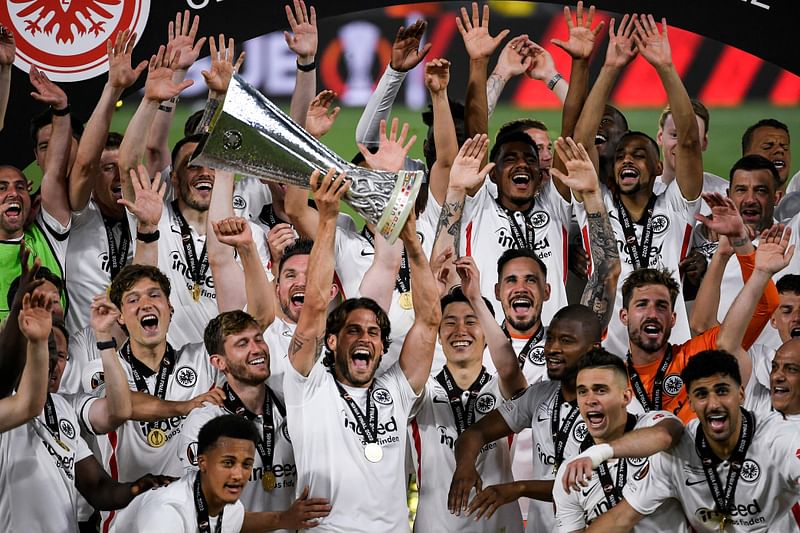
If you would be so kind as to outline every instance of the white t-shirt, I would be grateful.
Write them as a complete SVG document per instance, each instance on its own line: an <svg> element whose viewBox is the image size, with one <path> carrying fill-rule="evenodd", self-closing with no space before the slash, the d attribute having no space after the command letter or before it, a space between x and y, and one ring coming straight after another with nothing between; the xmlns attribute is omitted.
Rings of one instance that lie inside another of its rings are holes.
<svg viewBox="0 0 800 533"><path fill-rule="evenodd" d="M167 486L150 490L135 498L128 507L118 511L119 516L110 530L113 533L194 533L198 532L197 515L194 500L193 486L197 473L188 471L183 477ZM239 533L243 524L245 511L241 502L237 500L234 504L226 504L222 512L222 533ZM219 516L209 517L210 531L215 532Z"/></svg>
<svg viewBox="0 0 800 533"><path fill-rule="evenodd" d="M269 348L269 361L270 375L266 383L275 391L283 397L283 380L287 367L291 364L288 358L288 351L296 328L296 324L290 323L276 316L272 323L263 333L263 337Z"/></svg>
<svg viewBox="0 0 800 533"><path fill-rule="evenodd" d="M88 326L90 322L90 306L94 296L106 290L111 281L111 266L108 237L100 207L92 198L83 210L72 214L72 228L67 253L70 260L66 262L66 284L70 299L70 308L66 318L67 329L72 334ZM112 233L119 252L123 235L129 235L131 240L128 246L128 253L118 268L132 262L136 235L136 228L129 232L129 217L124 217L120 222L112 225Z"/></svg>
<svg viewBox="0 0 800 533"><path fill-rule="evenodd" d="M374 380L373 402L378 412L378 443L383 451L382 460L373 464L366 459L361 435L351 410L341 397L332 375L319 359L307 377L302 376L290 365L287 369L284 380L288 424L297 466L298 487L310 486L310 498L328 498L333 506L330 515L320 520L315 532L342 532L408 531L408 509L406 503L406 485L404 477L409 414L417 397L397 363ZM367 388L345 387L361 410L365 412Z"/></svg>
<svg viewBox="0 0 800 533"><path fill-rule="evenodd" d="M795 423L783 420L782 416L776 413L765 417L756 417L756 428L742 468L735 494L735 513L726 531L744 533L778 531L775 527L776 521L788 512L800 493L800 458L796 452L800 447L800 431ZM715 504L706 479L701 459L695 448L696 431L702 431L697 420L693 420L687 427L679 444L674 448L650 457L650 471L639 479L630 479L622 494L635 511L645 515L651 514L669 497L679 501L691 525L698 532L719 532L719 515L715 511ZM724 489L729 470L729 461L723 461L715 468Z"/></svg>
<svg viewBox="0 0 800 533"><path fill-rule="evenodd" d="M454 444L459 435L446 390L435 377L431 377L426 384L412 428L420 464L418 472L419 500L414 526L414 533L453 531L468 533L479 533L491 531L504 531L508 533L521 533L523 529L519 506L514 501L499 508L491 519L476 521L467 515L457 516L450 513L447 506L448 492L455 468ZM483 447L475 462L484 487L512 482L508 439L502 438ZM477 394L474 410L476 422L491 411L502 399L497 376L492 375ZM469 391L462 393L462 405L466 408Z"/></svg>
<svg viewBox="0 0 800 533"><path fill-rule="evenodd" d="M569 533L573 531L582 530L601 515L610 509L597 469L595 469L588 486L579 490L572 490L568 493L564 490L562 482L566 469L566 462L559 469L554 486L553 495L556 508L556 521L559 533ZM632 529L636 533L660 533L666 531L681 533L688 531L685 519L681 522L682 512L679 504L674 500L668 500L640 522ZM649 465L648 458L630 458L626 459L612 459L607 462L611 483L616 483L620 465L626 462L625 483L630 479L646 475ZM677 420L677 417L666 411L653 411L638 416L634 429L651 427L663 420L670 418Z"/></svg>
<svg viewBox="0 0 800 533"><path fill-rule="evenodd" d="M489 189L487 181L473 198L467 195L462 220L462 255L472 255L481 274L481 292L493 305L498 323L503 321L502 307L495 297L494 287L497 282L497 260L505 250L516 247L505 210L499 205ZM547 281L550 286L550 299L544 302L541 319L543 323L549 323L555 313L567 304L565 283L569 225L572 217L572 204L564 200L550 181L545 181L535 196L533 206L529 213L535 233L534 250L547 267ZM524 231L525 223L522 212L517 212L515 216L518 224ZM435 203L431 197L428 203Z"/></svg>
<svg viewBox="0 0 800 533"><path fill-rule="evenodd" d="M0 499L0 530L9 532L78 533L77 502L78 493L75 484L75 464L91 455L91 451L80 435L80 428L77 415L71 403L61 395L51 394L58 421L60 439L69 450L62 447L47 426L44 411L25 424L0 435L0 485L3 489Z"/></svg>
<svg viewBox="0 0 800 533"><path fill-rule="evenodd" d="M97 443L101 453L103 466L112 477L121 482L131 482L148 473L155 473L179 477L184 472L177 455L180 433L185 417L178 416L154 422L140 422L129 420L116 430L105 435L97 435ZM214 388L222 379L217 370L211 366L209 357L202 344L190 344L176 350L174 368L167 381L165 399L175 401L189 400ZM159 372L144 371L144 365L135 360L140 373L146 382L149 394L154 394ZM137 391L130 364L120 356L120 361L127 376L131 391ZM96 375L98 366L102 369L101 360L94 360L87 365L85 381ZM152 445L148 443L148 435L156 429L161 431L165 439L159 446L157 441ZM81 413L86 427L93 430L87 417L89 404L96 399L88 400ZM104 386L97 389L98 394L104 394Z"/></svg>
<svg viewBox="0 0 800 533"><path fill-rule="evenodd" d="M703 181L702 192L706 193L717 192L726 197L729 186L729 181L726 179L709 172L703 172ZM653 193L659 195L663 193L667 187L664 183L661 176L657 176L654 182ZM700 213L704 215L710 214L711 210L707 203L701 198L701 204Z"/></svg>
<svg viewBox="0 0 800 533"><path fill-rule="evenodd" d="M694 216L700 208L700 198L690 202L684 198L676 182L672 181L663 194L657 196L652 215L653 233L649 256L649 268L665 268L671 271L675 280L680 284L679 264L688 254L692 241L692 231L695 221ZM608 329L608 334L602 345L609 351L623 358L628 351L628 336L626 327L620 322L619 311L622 307L622 286L625 280L633 270L633 265L615 203L611 193L603 186L603 199L617 242L622 269L617 288L617 294ZM674 308L677 318L669 339L672 344L681 344L691 337L682 290L678 295ZM576 203L576 210L581 228L587 228L588 224L585 210L582 204ZM641 242L644 227L634 223L637 243Z"/></svg>

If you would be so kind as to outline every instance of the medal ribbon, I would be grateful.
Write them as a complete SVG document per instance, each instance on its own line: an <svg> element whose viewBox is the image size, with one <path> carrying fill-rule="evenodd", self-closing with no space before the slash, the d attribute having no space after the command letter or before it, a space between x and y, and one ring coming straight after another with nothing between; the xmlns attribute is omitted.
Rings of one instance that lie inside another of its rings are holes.
<svg viewBox="0 0 800 533"><path fill-rule="evenodd" d="M121 232L119 246L118 246L113 230L114 222L102 216L108 244L109 253L110 278L113 280L121 269L125 266L131 241L130 229L124 221L120 224Z"/></svg>
<svg viewBox="0 0 800 533"><path fill-rule="evenodd" d="M528 210L524 212L507 209L503 207L498 204L505 213L509 222L509 226L516 248L521 249L525 248L532 249L535 243L535 229L529 217L529 215L533 208L533 203ZM520 213L525 223L525 232L520 226L514 214Z"/></svg>
<svg viewBox="0 0 800 533"><path fill-rule="evenodd" d="M272 228L281 223L289 223L279 218L278 218L274 211L273 204L270 203L263 206L258 216L259 220L266 225Z"/></svg>
<svg viewBox="0 0 800 533"><path fill-rule="evenodd" d="M555 458L554 471L558 468L563 461L566 444L578 416L580 413L575 401L569 403L571 407L569 412L563 423L560 424L560 417L561 405L565 401L560 387L555 398L551 416L551 428L554 444L554 452Z"/></svg>
<svg viewBox="0 0 800 533"><path fill-rule="evenodd" d="M178 204L178 200L172 201L172 208L175 214L180 229L182 240L182 244L187 262L187 269L195 286L200 286L204 280L209 268L206 243L205 242L198 260L195 250L194 242L189 225L181 213Z"/></svg>
<svg viewBox="0 0 800 533"><path fill-rule="evenodd" d="M729 459L730 466L725 486L723 491L720 479L716 470L716 465L722 461L710 448L702 428L698 427L695 439L695 446L702 462L706 480L716 505L717 512L721 513L726 516L730 516L732 508L735 504L734 500L735 492L740 476L742 467L755 430L755 419L752 413L740 407L742 418L742 425L740 435L734 451Z"/></svg>
<svg viewBox="0 0 800 533"><path fill-rule="evenodd" d="M126 341L119 352L125 360L129 363L134 382L139 392L150 393L143 374L148 376L155 373L143 363L133 356L130 346L130 342ZM175 366L175 353L171 345L167 344L166 351L161 361L158 372L154 395L160 399L165 399L167 385L169 377L173 371Z"/></svg>
<svg viewBox="0 0 800 533"><path fill-rule="evenodd" d="M54 436L56 441L60 443L60 433L57 415L54 403L50 392L48 392L44 409L45 423L47 427Z"/></svg>
<svg viewBox="0 0 800 533"><path fill-rule="evenodd" d="M195 479L193 488L194 502L195 506L198 530L199 533L211 533L209 515L207 502L202 492L200 477L200 473L198 472ZM224 508L219 514L214 533L221 533Z"/></svg>
<svg viewBox="0 0 800 533"><path fill-rule="evenodd" d="M544 334L544 328L541 324L536 333L532 337L531 336L517 356L520 369L524 367L525 362L528 358L530 351L541 342ZM504 321L502 329L509 341L513 340Z"/></svg>
<svg viewBox="0 0 800 533"><path fill-rule="evenodd" d="M653 410L662 410L663 383L665 375L671 363L673 355L671 344L667 344L667 349L655 377L653 387L653 398L651 402L640 376L634 366L630 352L627 355L627 368L629 377L634 393L646 412Z"/></svg>
<svg viewBox="0 0 800 533"><path fill-rule="evenodd" d="M641 242L637 242L634 225L629 213L619 198L615 199L619 219L624 235L627 244L630 251L629 253L634 270L638 270L642 268L648 268L649 264L649 255L653 237L653 226L652 215L656 199L656 195L651 195L642 217L640 224L644 226Z"/></svg>
<svg viewBox="0 0 800 533"><path fill-rule="evenodd" d="M262 437L256 445L256 449L261 459L265 471L272 471L275 445L275 429L273 411L272 412L273 401L281 416L285 417L285 408L278 398L274 394L270 388L265 385L266 391L263 407L262 424ZM256 419L257 415L248 410L238 396L226 382L223 386L223 391L225 395L224 404L225 408L237 416L242 416L251 421Z"/></svg>
<svg viewBox="0 0 800 533"><path fill-rule="evenodd" d="M479 375L473 383L468 387L469 396L465 407L462 401L463 390L459 388L446 365L442 370L435 378L446 391L455 421L458 436L475 422L475 406L479 392L487 382L492 378L483 366Z"/></svg>
<svg viewBox="0 0 800 533"><path fill-rule="evenodd" d="M411 290L410 277L410 268L407 251L404 246L402 254L402 257L399 270L396 279L396 288L401 294L409 292ZM375 248L373 233L369 231L365 225L360 234Z"/></svg>
<svg viewBox="0 0 800 533"><path fill-rule="evenodd" d="M608 504L613 507L623 500L622 490L626 482L627 470L627 461L623 458L619 458L617 464L617 473L615 482L612 484L610 469L606 461L603 461L597 468L601 488L603 489ZM624 432L627 433L633 430L637 420L635 415L628 414ZM595 443L590 433L588 433L581 445L581 452L585 451Z"/></svg>
<svg viewBox="0 0 800 533"><path fill-rule="evenodd" d="M372 402L372 393L374 385L374 380L367 390L366 399L366 407L367 413L366 417L352 397L334 377L334 382L341 396L351 411L355 419L357 425L362 431L364 435L364 439L368 444L377 443L378 439L377 429L378 421L378 415L377 408Z"/></svg>

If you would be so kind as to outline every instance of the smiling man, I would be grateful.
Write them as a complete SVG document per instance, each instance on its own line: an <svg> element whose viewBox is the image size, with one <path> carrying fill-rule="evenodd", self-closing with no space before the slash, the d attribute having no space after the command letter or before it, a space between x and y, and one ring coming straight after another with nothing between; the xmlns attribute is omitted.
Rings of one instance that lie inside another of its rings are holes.
<svg viewBox="0 0 800 533"><path fill-rule="evenodd" d="M760 120L746 129L742 137L742 155L760 155L770 161L775 167L780 177L779 184L777 190L783 192L787 192L791 168L791 148L789 130L787 125L775 119L770 118Z"/></svg>
<svg viewBox="0 0 800 533"><path fill-rule="evenodd" d="M677 447L650 457L650 470L638 478L629 479L622 492L624 500L593 523L589 530L606 533L628 532L646 516L652 514L668 499L673 498L679 501L694 531L706 533L722 531L741 533L787 531L776 526L800 495L800 460L796 452L800 447L800 434L795 423L784 420L780 414L772 414L762 418L742 408L744 392L736 359L728 353L720 351L705 351L692 358L682 372L690 403L699 418L689 423Z"/></svg>
<svg viewBox="0 0 800 533"><path fill-rule="evenodd" d="M298 466L298 486L309 486L311 496L329 498L333 509L317 526L318 531L408 531L408 510L406 504L405 461L408 417L429 376L441 312L437 303L436 283L417 237L413 216L405 223L400 236L408 253L415 318L401 350L399 361L375 378L376 372L388 347L390 332L389 318L377 303L368 298L348 299L327 316L331 283L334 272L334 236L340 200L349 187L343 173L334 178L333 169L324 177L315 171L310 180L319 214L319 223L310 257L303 308L289 351L290 366L286 371L284 382L289 430Z"/></svg>

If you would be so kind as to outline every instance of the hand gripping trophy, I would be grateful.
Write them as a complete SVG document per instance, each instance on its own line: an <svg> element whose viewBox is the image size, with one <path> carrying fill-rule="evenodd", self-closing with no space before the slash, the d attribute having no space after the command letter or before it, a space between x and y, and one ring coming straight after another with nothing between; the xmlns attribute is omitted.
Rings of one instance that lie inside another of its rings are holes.
<svg viewBox="0 0 800 533"><path fill-rule="evenodd" d="M347 171L351 186L345 197L345 202L368 221L375 224L376 230L391 243L395 241L412 209L423 179L423 171L402 171L395 173L365 169L348 163L312 136L237 74L233 74L224 102L211 115L207 136L193 155L192 163L310 189L309 176L314 169L325 173L330 168Z"/></svg>

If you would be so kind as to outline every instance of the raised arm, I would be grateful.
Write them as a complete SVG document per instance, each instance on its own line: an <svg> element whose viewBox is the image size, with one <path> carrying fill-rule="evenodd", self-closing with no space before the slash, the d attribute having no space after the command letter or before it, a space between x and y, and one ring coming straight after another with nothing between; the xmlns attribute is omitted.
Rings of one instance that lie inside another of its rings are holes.
<svg viewBox="0 0 800 533"><path fill-rule="evenodd" d="M473 2L471 18L463 6L460 11L460 17L456 17L456 23L465 45L470 61L469 73L465 105L465 125L467 137L479 134L488 134L488 103L486 91L489 59L497 47L508 34L508 29L502 30L496 37L492 37L489 32L489 4L484 4L482 20L479 14L477 2ZM474 196L479 186L468 193Z"/></svg>
<svg viewBox="0 0 800 533"><path fill-rule="evenodd" d="M47 78L43 72L32 66L29 73L29 77L35 91L30 94L36 101L49 105L54 112L52 116L52 134L48 143L44 173L41 184L41 207L52 216L63 226L69 225L71 214L69 203L67 183L67 174L72 142L72 130L67 96L61 88ZM67 114L59 114L58 111L65 111Z"/></svg>
<svg viewBox="0 0 800 533"><path fill-rule="evenodd" d="M306 114L309 105L316 93L316 68L315 59L318 43L318 37L315 8L311 5L309 13L303 0L293 0L294 12L288 4L285 9L291 32L284 32L285 40L291 51L297 55L297 64L296 81L290 104L289 116L299 124L304 124L306 120Z"/></svg>
<svg viewBox="0 0 800 533"><path fill-rule="evenodd" d="M324 177L317 170L312 173L310 181L315 200L319 210L319 225L316 232L316 238L309 258L304 305L288 353L289 359L295 370L306 377L310 373L324 346L327 309L330 297L330 289L334 272L334 238L340 201L350 185L343 172L335 177L335 169L330 169Z"/></svg>
<svg viewBox="0 0 800 533"><path fill-rule="evenodd" d="M76 156L69 178L69 203L73 211L82 211L89 201L94 186L101 172L100 161L116 105L124 90L133 85L147 66L147 61L142 61L136 68L132 68L131 57L137 35L129 30L118 33L114 43L107 41L107 52L109 64L108 80L80 139Z"/></svg>
<svg viewBox="0 0 800 533"><path fill-rule="evenodd" d="M514 77L525 73L532 67L535 53L543 50L529 40L527 33L513 38L504 46L499 55L497 63L487 81L486 90L487 94L488 116L492 115L503 89L508 81Z"/></svg>
<svg viewBox="0 0 800 533"><path fill-rule="evenodd" d="M243 309L247 301L242 269L237 263L230 247L223 244L219 241L215 231L207 231L206 247L217 294L217 303L219 312ZM216 169L215 178L208 215L208 223L211 227L215 223L234 216L233 206L234 177L233 173ZM251 234L249 241L254 241Z"/></svg>
<svg viewBox="0 0 800 533"><path fill-rule="evenodd" d="M188 9L182 13L177 11L174 22L169 21L167 47L172 49L173 53L179 53L179 58L174 69L171 80L176 84L180 84L184 81L188 71L198 58L207 38L203 37L195 41L199 28L200 19L198 15L191 17ZM156 176L169 166L171 154L168 141L168 137L175 116L174 112L177 102L177 94L169 99L160 103L147 133L146 150L146 167L150 175Z"/></svg>
<svg viewBox="0 0 800 533"><path fill-rule="evenodd" d="M152 56L149 62L147 79L145 83L143 98L128 125L119 150L119 167L122 180L122 187L123 197L131 201L135 198L132 184L128 178L131 169L136 169L142 161L145 150L148 132L158 111L159 106L165 101L177 96L186 88L192 85L192 79L177 83L173 80L173 76L180 63L180 52L161 45L156 55Z"/></svg>
<svg viewBox="0 0 800 533"><path fill-rule="evenodd" d="M391 306L393 294L396 284L396 278L401 265L404 247L403 241L398 239L392 246L381 235L377 233L374 237L374 254L372 263L364 275L359 288L359 296L371 298L376 301L388 315Z"/></svg>
<svg viewBox="0 0 800 533"><path fill-rule="evenodd" d="M415 319L404 340L399 359L400 367L416 395L421 393L429 376L434 352L441 315L436 281L416 232L415 216L410 215L401 231L400 236L405 246L409 262Z"/></svg>
<svg viewBox="0 0 800 533"><path fill-rule="evenodd" d="M244 275L244 287L248 312L255 318L262 330L266 329L273 322L275 315L275 293L268 280L263 266L247 220L241 217L232 217L212 222L213 232L217 240L226 247L233 247L240 258ZM230 282L241 280L233 278L225 281L226 288ZM221 290L221 284L216 281L217 290ZM215 280L221 280L214 273Z"/></svg>
<svg viewBox="0 0 800 533"><path fill-rule="evenodd" d="M360 143L370 147L377 146L379 142L378 129L381 120L387 120L391 111L394 101L405 78L407 72L419 64L431 48L431 43L427 43L420 48L421 43L427 24L424 20L419 20L407 27L400 26L393 43L390 63L387 67L367 103L356 127L356 143Z"/></svg>
<svg viewBox="0 0 800 533"><path fill-rule="evenodd" d="M246 54L242 50L234 64L235 42L233 38L226 40L224 34L219 34L219 47L213 36L209 39L211 66L210 71L200 71L209 90L203 116L195 132L207 133L210 122L218 108L222 105L233 74L237 73L243 62Z"/></svg>
<svg viewBox="0 0 800 533"><path fill-rule="evenodd" d="M100 350L103 368L106 396L91 403L89 410L89 420L94 434L104 434L114 430L125 422L130 419L133 413L131 398L132 394L128 384L127 376L123 368L115 346ZM99 294L93 300L90 310L90 324L95 333L98 343L113 341L112 329L119 316L119 310L110 302L105 294Z"/></svg>
<svg viewBox="0 0 800 533"><path fill-rule="evenodd" d="M447 93L447 88L450 78L449 74L450 62L445 59L435 59L425 64L425 84L430 93L433 118L433 134L436 151L436 159L429 171L429 185L430 191L437 203L441 204L444 200L446 193L450 170L453 162L458 152L458 142Z"/></svg>
<svg viewBox="0 0 800 533"><path fill-rule="evenodd" d="M675 173L678 185L684 198L694 201L701 195L703 183L703 169L701 143L697 121L687 92L674 66L667 31L666 19L662 17L660 33L652 15L642 15L633 18L636 29L634 39L641 54L657 71L666 92L677 132L676 166Z"/></svg>
<svg viewBox="0 0 800 533"><path fill-rule="evenodd" d="M500 391L504 399L508 399L525 389L528 385L526 378L522 372L515 352L511 343L490 311L480 291L480 273L473 258L469 256L464 256L455 261L455 267L461 282L461 287L477 316L484 334L492 360L496 368L500 383Z"/></svg>
<svg viewBox="0 0 800 533"><path fill-rule="evenodd" d="M311 135L317 139L321 138L330 131L341 109L338 105L331 110L332 103L337 96L336 92L329 90L322 90L310 103L305 118L305 128Z"/></svg>
<svg viewBox="0 0 800 533"><path fill-rule="evenodd" d="M163 211L163 200L166 189L166 184L156 176L154 180L150 178L144 166L140 164L137 172L132 169L130 173L130 180L134 193L135 201L131 201L124 198L118 200L136 219L137 242L133 263L158 267L158 241L160 237L158 227Z"/></svg>
<svg viewBox="0 0 800 533"><path fill-rule="evenodd" d="M10 93L11 74L16 51L15 41L13 32L8 28L0 23L0 131L2 131L4 124L4 120Z"/></svg>
<svg viewBox="0 0 800 533"><path fill-rule="evenodd" d="M438 257L448 249L452 249L456 257L460 256L461 223L467 191L477 183L481 183L490 170L494 167L494 163L489 163L481 169L481 164L485 157L488 147L488 139L486 135L482 134L466 140L454 162L450 172L450 177L446 196L437 225L431 257ZM449 269L450 275L447 284L447 289L458 282L454 269Z"/></svg>
<svg viewBox="0 0 800 533"><path fill-rule="evenodd" d="M27 292L23 298L18 323L19 328L27 340L27 359L16 394L0 399L0 433L6 432L27 422L43 411L47 394L49 360L48 339L52 326L51 311L52 301L42 293L33 296Z"/></svg>

